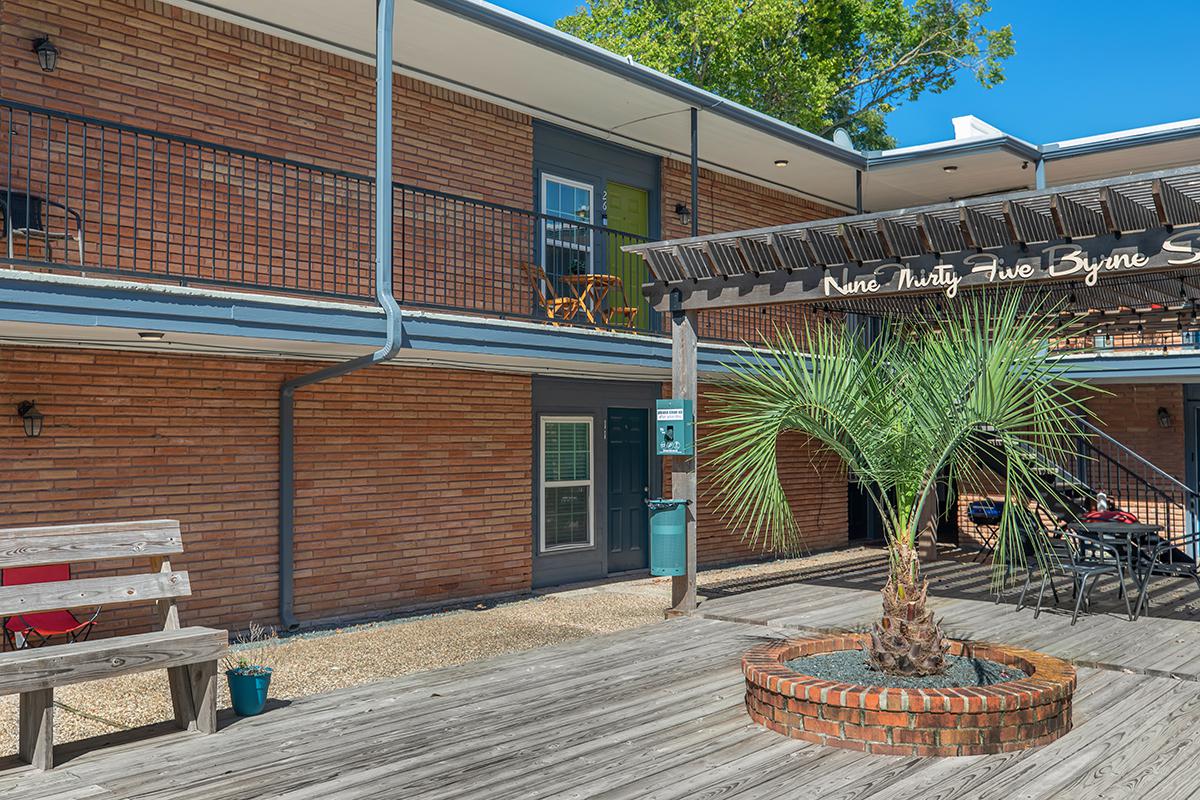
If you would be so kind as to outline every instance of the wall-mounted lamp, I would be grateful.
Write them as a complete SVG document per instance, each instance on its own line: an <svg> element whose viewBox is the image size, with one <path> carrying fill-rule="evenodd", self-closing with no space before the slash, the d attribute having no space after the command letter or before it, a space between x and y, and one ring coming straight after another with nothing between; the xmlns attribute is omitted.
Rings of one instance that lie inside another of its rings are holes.
<svg viewBox="0 0 1200 800"><path fill-rule="evenodd" d="M1159 426L1164 429L1172 427L1173 421L1171 414L1165 407L1159 407L1157 410L1157 418Z"/></svg>
<svg viewBox="0 0 1200 800"><path fill-rule="evenodd" d="M681 225L688 226L691 221L691 210L685 203L677 203L674 210Z"/></svg>
<svg viewBox="0 0 1200 800"><path fill-rule="evenodd" d="M44 416L36 407L36 402L27 400L19 403L16 410L18 415L22 420L24 431L26 436L31 438L40 436L42 432L44 420Z"/></svg>
<svg viewBox="0 0 1200 800"><path fill-rule="evenodd" d="M60 52L56 46L50 41L49 37L45 35L33 41L33 51L36 55L41 69L46 72L53 72L56 68Z"/></svg>

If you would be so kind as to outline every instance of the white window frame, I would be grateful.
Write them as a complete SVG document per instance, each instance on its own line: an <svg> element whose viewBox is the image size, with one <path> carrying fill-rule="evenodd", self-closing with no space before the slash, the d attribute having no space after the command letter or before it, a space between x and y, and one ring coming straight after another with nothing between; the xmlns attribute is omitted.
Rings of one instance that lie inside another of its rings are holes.
<svg viewBox="0 0 1200 800"><path fill-rule="evenodd" d="M595 188L590 184L543 172L541 176L540 212L542 216L541 245L541 265L543 269L548 269L547 254L547 242L550 237L549 224L549 218L558 216L547 210L548 185L550 181L586 191L589 199L587 225L594 225L595 213ZM590 275L595 272L594 228L588 227L588 242L586 246L574 243L555 240L555 246L568 250L587 251L587 270ZM566 222L566 218L558 217Z"/></svg>
<svg viewBox="0 0 1200 800"><path fill-rule="evenodd" d="M594 547L595 485L595 457L594 420L592 416L580 415L543 415L540 419L539 431L538 490L538 505L539 553L550 553L590 549ZM549 423L587 423L589 456L588 473L588 481L546 481L546 430ZM546 508L546 488L585 486L589 487L588 498L588 517L587 530L588 538L586 543L547 546L545 534Z"/></svg>

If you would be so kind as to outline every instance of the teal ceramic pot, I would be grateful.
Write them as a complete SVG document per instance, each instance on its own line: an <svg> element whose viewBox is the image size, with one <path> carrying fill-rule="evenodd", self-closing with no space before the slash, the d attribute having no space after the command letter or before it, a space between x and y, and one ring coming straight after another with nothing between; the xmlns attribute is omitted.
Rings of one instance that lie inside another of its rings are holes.
<svg viewBox="0 0 1200 800"><path fill-rule="evenodd" d="M267 668L264 674L245 674L232 670L226 672L233 709L238 715L243 717L256 715L262 712L266 703L271 676L271 669Z"/></svg>

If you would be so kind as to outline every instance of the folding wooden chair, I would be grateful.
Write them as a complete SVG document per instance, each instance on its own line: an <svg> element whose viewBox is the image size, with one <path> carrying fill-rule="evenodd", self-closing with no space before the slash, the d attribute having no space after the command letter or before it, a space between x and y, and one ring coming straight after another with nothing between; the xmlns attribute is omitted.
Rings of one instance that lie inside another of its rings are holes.
<svg viewBox="0 0 1200 800"><path fill-rule="evenodd" d="M633 329L640 309L635 305L630 305L623 281L619 287L619 297L621 305L609 306L604 309L601 316L604 324L612 326L614 319L620 320L622 327Z"/></svg>
<svg viewBox="0 0 1200 800"><path fill-rule="evenodd" d="M528 280L541 308L545 311L547 318L552 320L569 321L578 313L581 307L580 301L573 297L561 297L555 292L551 280L542 269L531 264L521 263L519 267Z"/></svg>

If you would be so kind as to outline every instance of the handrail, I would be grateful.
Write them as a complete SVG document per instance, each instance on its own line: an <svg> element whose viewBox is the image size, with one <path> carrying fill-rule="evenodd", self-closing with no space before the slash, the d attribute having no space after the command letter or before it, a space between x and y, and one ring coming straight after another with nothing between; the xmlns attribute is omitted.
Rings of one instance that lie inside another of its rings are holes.
<svg viewBox="0 0 1200 800"><path fill-rule="evenodd" d="M374 185L374 176L341 168L329 167L296 159L269 154L180 134L168 133L147 128L0 98L0 107L121 131L136 135L198 147L217 152L344 178ZM596 232L611 233L646 242L653 241L650 237L581 221L566 219L527 208L523 208L393 180L393 190L417 192L444 199L541 219L569 222L574 227L589 229Z"/></svg>
<svg viewBox="0 0 1200 800"><path fill-rule="evenodd" d="M276 156L234 146L220 144L186 135L161 132L151 129L48 108L0 98L0 108L26 112L124 132L207 149L241 157L245 157L300 169L314 171L358 181L374 182L373 176L342 169L322 166L286 157Z"/></svg>
<svg viewBox="0 0 1200 800"><path fill-rule="evenodd" d="M1189 487L1122 443L1082 418L1078 420L1083 429L1090 435L1098 437L1111 444L1149 469L1157 475L1187 493L1200 496L1197 492Z"/></svg>

